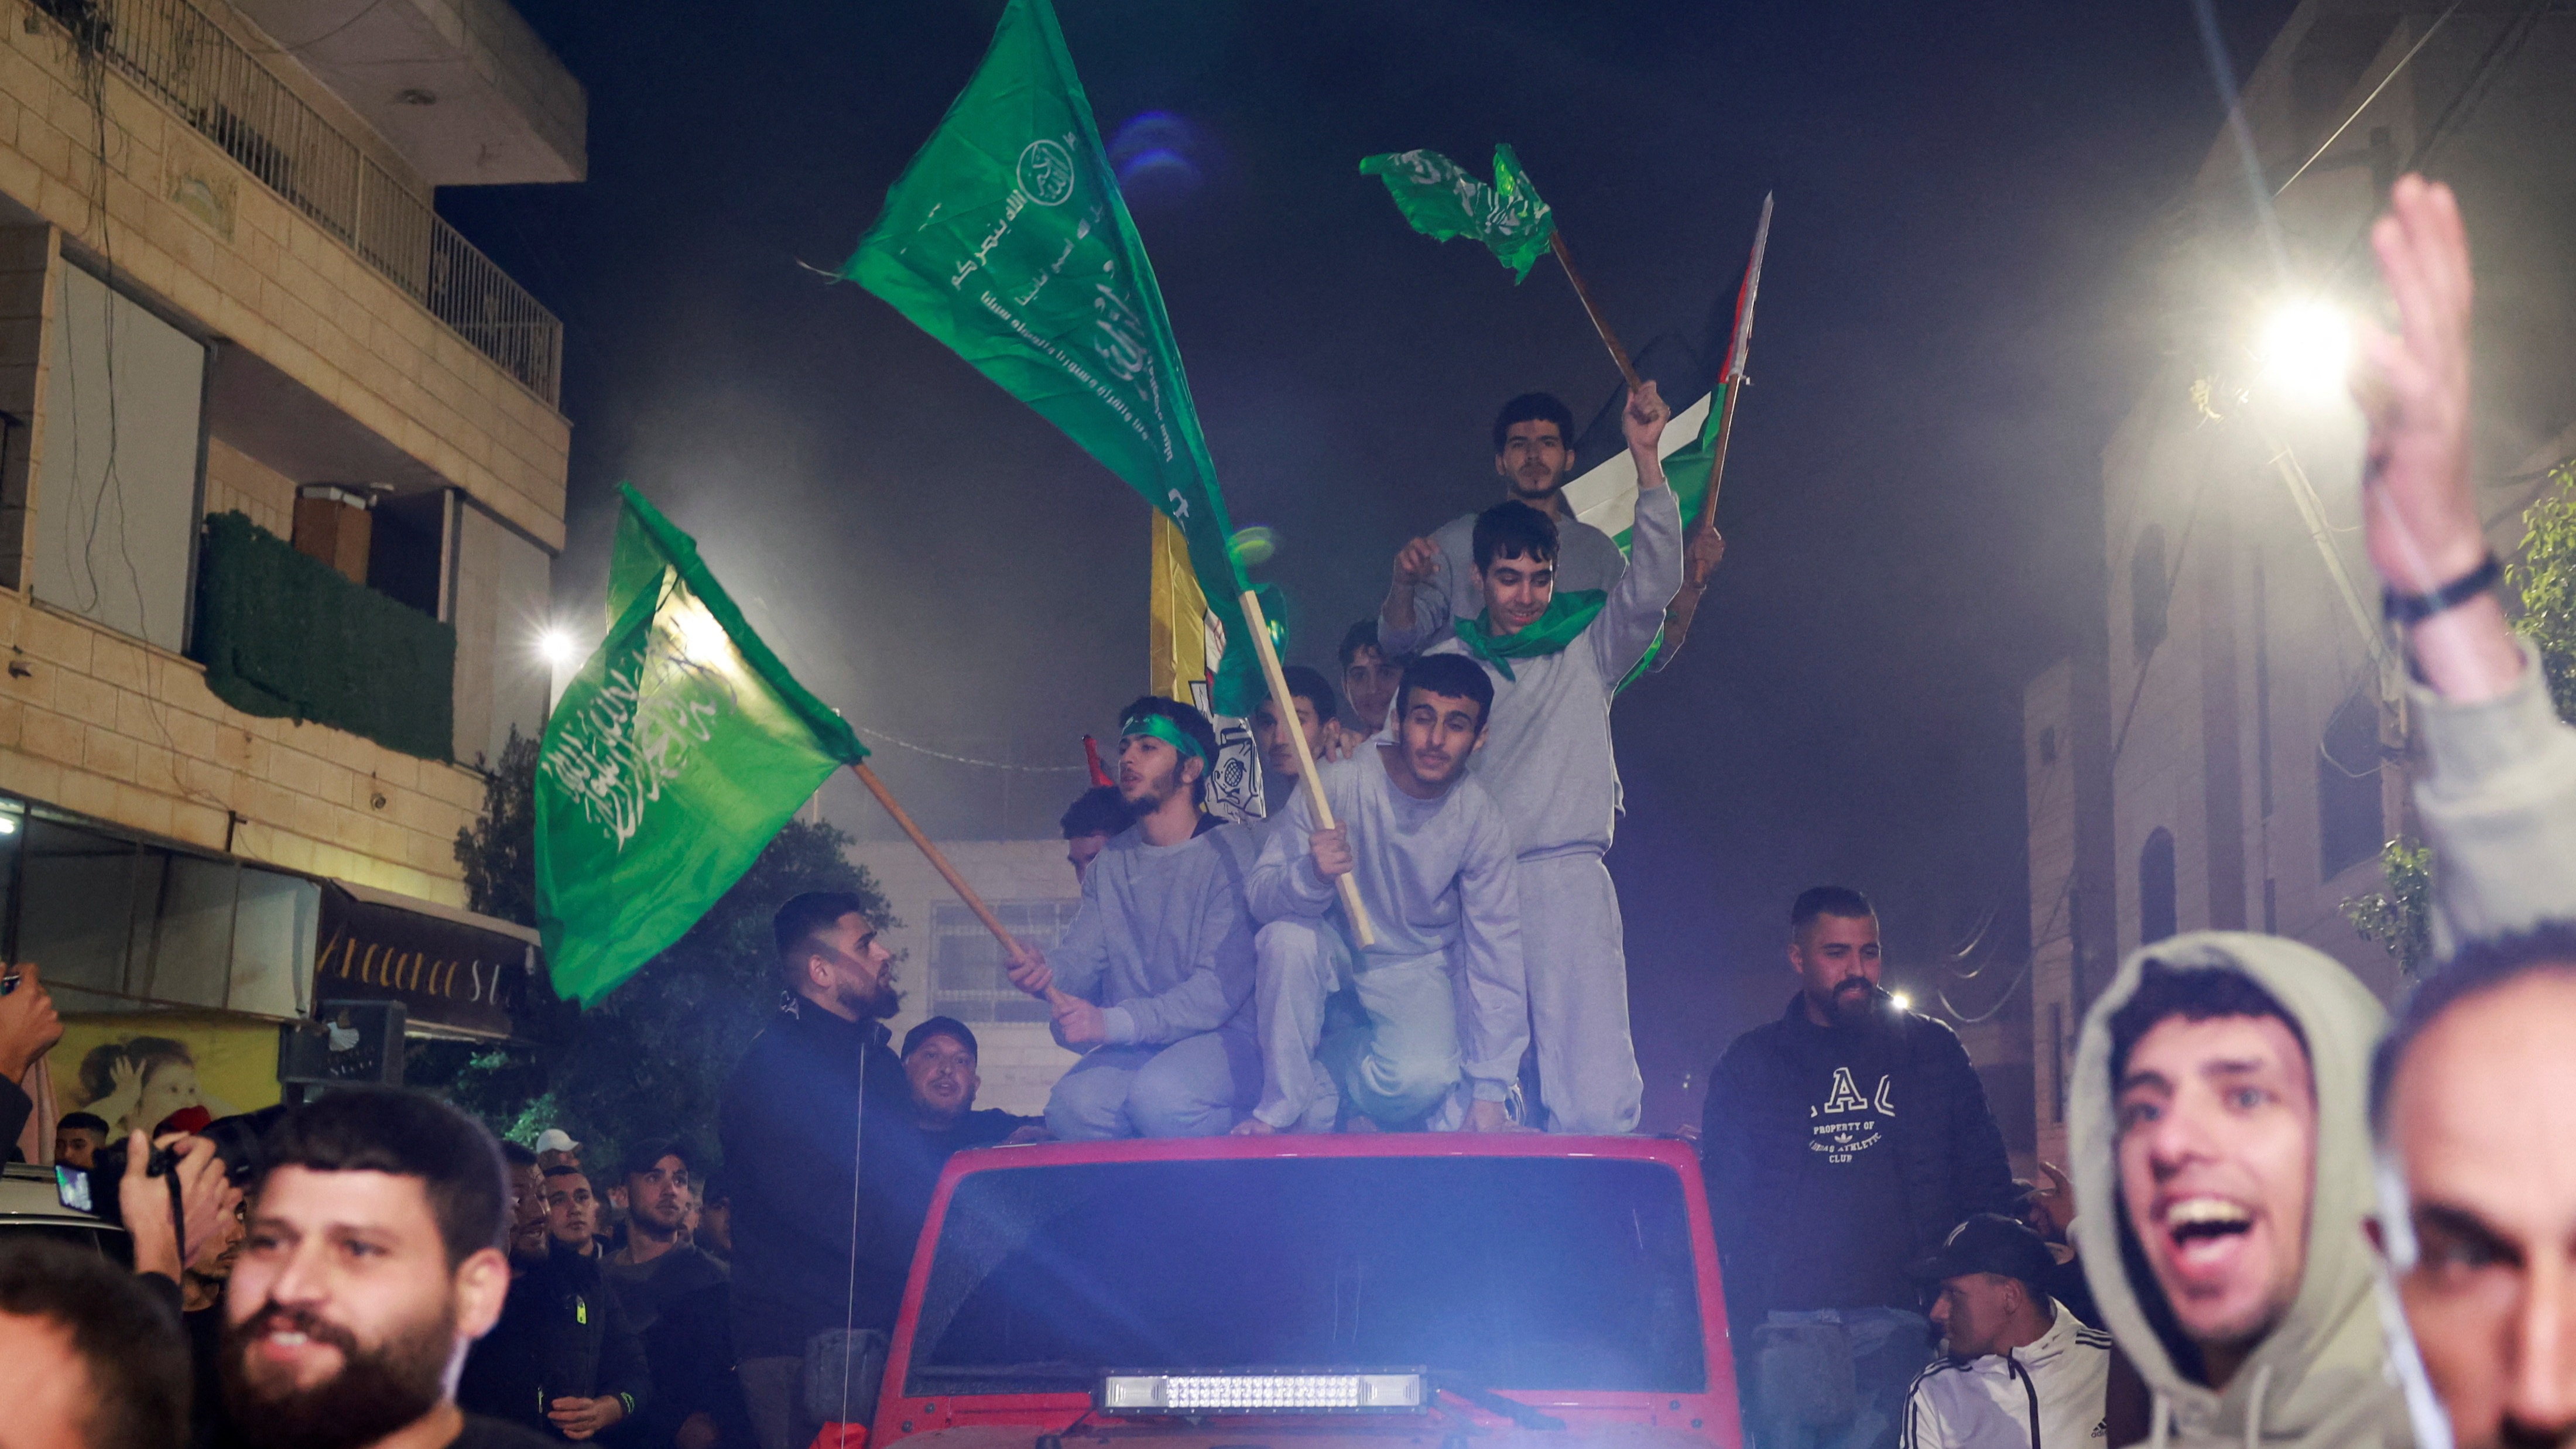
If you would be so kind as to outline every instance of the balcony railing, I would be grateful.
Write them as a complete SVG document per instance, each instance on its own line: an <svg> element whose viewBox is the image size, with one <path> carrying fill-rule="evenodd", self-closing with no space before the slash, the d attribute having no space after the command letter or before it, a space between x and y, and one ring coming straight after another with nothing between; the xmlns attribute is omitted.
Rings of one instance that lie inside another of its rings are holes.
<svg viewBox="0 0 2576 1449"><path fill-rule="evenodd" d="M45 8L68 21L83 42L96 44L108 63L172 106L189 124L424 306L455 332L551 404L558 402L563 339L560 321L413 193L405 189L188 0L49 0Z"/></svg>

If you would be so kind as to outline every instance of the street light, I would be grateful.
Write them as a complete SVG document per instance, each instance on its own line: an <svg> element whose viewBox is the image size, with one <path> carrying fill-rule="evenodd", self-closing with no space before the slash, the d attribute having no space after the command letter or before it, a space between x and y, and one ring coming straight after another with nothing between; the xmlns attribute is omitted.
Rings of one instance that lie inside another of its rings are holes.
<svg viewBox="0 0 2576 1449"><path fill-rule="evenodd" d="M2341 394L2346 386L2353 354L2352 322L2342 311L2323 301L2308 299L2280 306L2266 321L2260 337L2258 355L2262 377L2276 387L2317 401Z"/></svg>
<svg viewBox="0 0 2576 1449"><path fill-rule="evenodd" d="M540 657L550 666L560 668L577 661L578 655L578 644L569 632L557 626L547 626L540 629L535 638L535 648Z"/></svg>

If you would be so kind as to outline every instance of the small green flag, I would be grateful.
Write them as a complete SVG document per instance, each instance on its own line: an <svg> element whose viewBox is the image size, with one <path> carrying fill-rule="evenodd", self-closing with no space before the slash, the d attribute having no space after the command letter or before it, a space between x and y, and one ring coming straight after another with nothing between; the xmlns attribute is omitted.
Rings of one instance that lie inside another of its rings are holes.
<svg viewBox="0 0 2576 1449"><path fill-rule="evenodd" d="M1227 546L1232 530L1151 266L1119 191L1048 0L1009 0L985 58L938 128L890 190L879 218L842 270L1052 422L1181 528L1201 590L1226 633L1213 701L1220 714L1247 714L1264 689L1237 599L1247 586Z"/></svg>
<svg viewBox="0 0 2576 1449"><path fill-rule="evenodd" d="M1488 185L1439 152L1419 150L1370 156L1360 163L1360 171L1382 178L1401 213L1416 230L1443 241L1463 235L1483 243L1521 282L1538 259L1549 251L1555 231L1552 213L1522 170L1510 145L1497 145L1494 158L1494 183Z"/></svg>
<svg viewBox="0 0 2576 1449"><path fill-rule="evenodd" d="M611 566L608 635L567 688L548 722L535 775L538 923L557 994L592 1004L685 934L754 862L769 841L835 770L868 757L845 720L802 688L757 636L698 556L695 544L629 485L621 485L623 500Z"/></svg>

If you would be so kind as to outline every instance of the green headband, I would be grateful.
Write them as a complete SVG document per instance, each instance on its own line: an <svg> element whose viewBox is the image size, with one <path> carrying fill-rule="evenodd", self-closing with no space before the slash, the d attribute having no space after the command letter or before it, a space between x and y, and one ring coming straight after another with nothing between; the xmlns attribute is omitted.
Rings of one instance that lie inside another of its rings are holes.
<svg viewBox="0 0 2576 1449"><path fill-rule="evenodd" d="M1144 735L1163 741L1184 756L1197 759L1204 765L1210 764L1204 747L1168 716L1157 712L1139 712L1123 721L1119 732L1122 739L1129 736Z"/></svg>

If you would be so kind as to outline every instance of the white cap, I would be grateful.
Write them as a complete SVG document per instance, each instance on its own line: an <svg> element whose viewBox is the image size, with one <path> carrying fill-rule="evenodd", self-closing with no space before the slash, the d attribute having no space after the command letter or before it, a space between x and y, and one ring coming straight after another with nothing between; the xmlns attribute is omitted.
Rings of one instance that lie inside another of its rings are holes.
<svg viewBox="0 0 2576 1449"><path fill-rule="evenodd" d="M577 1151L581 1145L560 1128L548 1129L541 1133L534 1145L534 1150L539 1153Z"/></svg>

